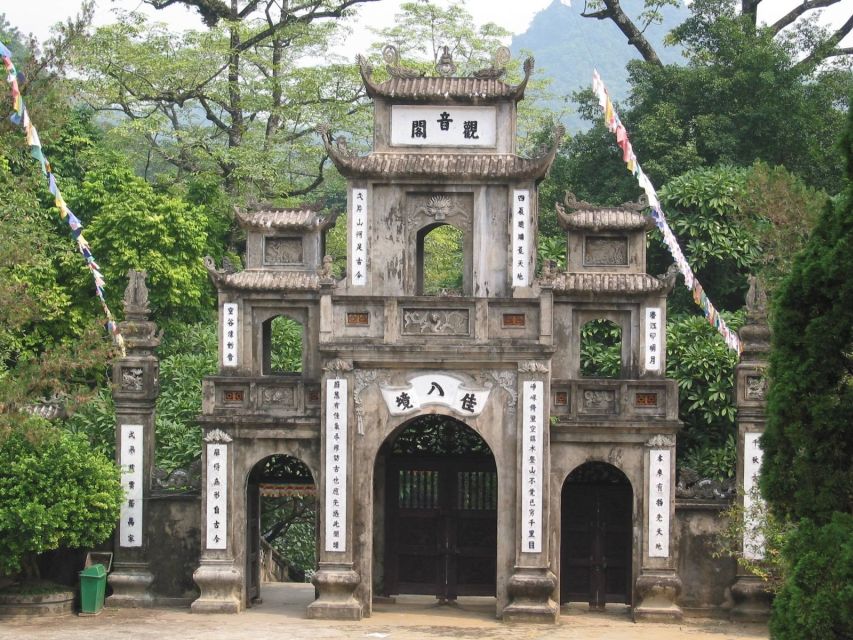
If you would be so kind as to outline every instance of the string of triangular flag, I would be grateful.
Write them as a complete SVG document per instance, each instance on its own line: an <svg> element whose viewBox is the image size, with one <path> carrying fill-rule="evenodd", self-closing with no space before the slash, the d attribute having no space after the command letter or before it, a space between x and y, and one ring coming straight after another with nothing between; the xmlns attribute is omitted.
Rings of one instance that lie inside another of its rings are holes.
<svg viewBox="0 0 853 640"><path fill-rule="evenodd" d="M692 293L694 301L702 310L707 320L723 337L728 347L740 354L742 347L737 333L729 328L720 314L709 299L688 263L673 232L668 224L653 184L643 171L634 152L625 127L621 121L614 107L607 90L598 72L594 69L592 88L604 113L605 125L615 135L617 144L622 151L622 158L628 169L636 178L647 197L654 221L661 232L665 243L673 257L679 270L684 277L685 285Z"/></svg>
<svg viewBox="0 0 853 640"><path fill-rule="evenodd" d="M7 81L10 86L14 112L9 119L24 131L31 156L40 163L41 170L48 183L48 187L55 200L55 205L59 210L61 218L66 221L77 244L79 250L92 274L97 294L107 320L106 327L123 357L125 355L124 340L105 300L104 294L105 280L87 242L82 233L83 226L81 222L68 207L62 195L50 165L44 154L36 127L31 121L20 90L19 81L20 75L17 71L12 60L12 52L0 41L0 51L7 74Z"/></svg>

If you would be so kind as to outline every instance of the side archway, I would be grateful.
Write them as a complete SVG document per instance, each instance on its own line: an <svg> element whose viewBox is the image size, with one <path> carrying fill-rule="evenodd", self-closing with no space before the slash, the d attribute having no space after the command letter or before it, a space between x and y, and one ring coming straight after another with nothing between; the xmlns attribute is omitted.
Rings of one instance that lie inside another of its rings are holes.
<svg viewBox="0 0 853 640"><path fill-rule="evenodd" d="M273 454L256 463L248 474L246 492L247 537L246 542L246 605L251 606L253 601L260 599L263 582L304 581L316 568L318 539L317 531L316 487L313 475L307 465L297 457L284 454Z"/></svg>
<svg viewBox="0 0 853 640"><path fill-rule="evenodd" d="M613 465L603 462L587 462L575 468L567 477L562 487L561 510L560 603L587 602L591 608L603 609L607 603L632 604L632 527L633 491L630 482L623 472Z"/></svg>

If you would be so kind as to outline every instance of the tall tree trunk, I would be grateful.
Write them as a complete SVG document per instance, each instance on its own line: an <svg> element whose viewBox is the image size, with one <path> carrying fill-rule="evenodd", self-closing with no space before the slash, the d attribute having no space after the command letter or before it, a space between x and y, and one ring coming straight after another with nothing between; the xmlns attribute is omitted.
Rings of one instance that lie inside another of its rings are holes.
<svg viewBox="0 0 853 640"><path fill-rule="evenodd" d="M241 92L239 83L240 79L240 57L239 48L241 43L239 30L238 26L231 26L230 31L230 49L228 61L228 80L230 125L228 131L228 151L232 151L241 146L244 127L242 107ZM227 161L224 171L225 188L229 194L233 194L237 187L236 179L234 175L236 164L232 159ZM231 20L236 24L239 19L239 13L238 0L231 0Z"/></svg>

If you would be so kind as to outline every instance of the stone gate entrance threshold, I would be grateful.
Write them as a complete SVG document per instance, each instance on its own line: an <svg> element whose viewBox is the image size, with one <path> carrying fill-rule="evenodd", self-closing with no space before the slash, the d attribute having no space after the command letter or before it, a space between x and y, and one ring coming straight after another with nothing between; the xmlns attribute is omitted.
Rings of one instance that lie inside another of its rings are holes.
<svg viewBox="0 0 853 640"><path fill-rule="evenodd" d="M438 605L433 598L422 596L399 596L394 603L381 603L374 606L373 616L360 622L344 622L306 619L305 608L315 595L311 584L282 583L265 583L261 590L263 602L239 615L207 614L191 614L188 609L105 609L101 616L90 618L68 617L61 620L4 623L0 629L0 640L105 640L119 637L137 640L239 640L270 640L275 639L298 640L379 639L396 640L464 640L468 638L514 640L686 640L768 639L766 625L739 625L718 621L692 620L677 624L632 623L626 607L610 607L604 612L591 612L582 605L563 606L560 622L555 625L509 625L494 619L494 600L490 598L461 598L456 605Z"/></svg>

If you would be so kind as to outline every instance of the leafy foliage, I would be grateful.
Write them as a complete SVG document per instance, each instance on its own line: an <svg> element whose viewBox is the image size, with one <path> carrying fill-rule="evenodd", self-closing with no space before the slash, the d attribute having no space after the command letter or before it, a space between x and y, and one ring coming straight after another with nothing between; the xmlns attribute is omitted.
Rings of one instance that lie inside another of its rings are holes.
<svg viewBox="0 0 853 640"><path fill-rule="evenodd" d="M746 170L725 166L692 170L666 184L659 192L670 225L677 236L690 264L708 295L719 308L736 309L741 306L746 290L746 275L754 270L759 262L758 240L738 222L739 198L745 187ZM662 260L651 257L654 272L663 272L672 259L667 251ZM653 234L655 247L659 256L665 251L660 232L656 229ZM694 306L690 300L688 310Z"/></svg>
<svg viewBox="0 0 853 640"><path fill-rule="evenodd" d="M718 445L707 442L701 444L688 451L679 461L679 467L684 467L694 470L702 478L707 478L724 481L735 476L737 457L737 445L734 433L729 433L723 443Z"/></svg>
<svg viewBox="0 0 853 640"><path fill-rule="evenodd" d="M599 319L590 321L581 327L580 336L580 355L581 375L585 377L616 378L620 377L622 361L621 355L622 343L621 328L611 321Z"/></svg>
<svg viewBox="0 0 853 640"><path fill-rule="evenodd" d="M303 361L303 326L294 320L284 316L278 316L271 320L271 337L270 368L273 373L290 372L301 372Z"/></svg>
<svg viewBox="0 0 853 640"><path fill-rule="evenodd" d="M424 274L423 291L424 295L437 295L443 292L462 294L463 285L464 261L463 231L451 225L443 225L434 229L424 237L423 258L423 266Z"/></svg>
<svg viewBox="0 0 853 640"><path fill-rule="evenodd" d="M836 511L825 525L818 525L809 519L802 520L788 539L783 551L787 571L784 584L777 594L770 623L771 636L778 640L818 640L850 637L853 632L853 515Z"/></svg>
<svg viewBox="0 0 853 640"><path fill-rule="evenodd" d="M44 425L39 419L31 418L9 433L0 442L0 573L15 573L27 564L28 557L63 546L72 548L89 547L99 544L110 536L114 528L123 495L117 467L101 454L91 450L84 438Z"/></svg>
<svg viewBox="0 0 853 640"><path fill-rule="evenodd" d="M160 376L161 391L156 404L155 425L157 443L156 458L157 465L167 471L187 466L201 455L201 430L195 421L201 413L202 382L203 376L215 374L218 369L218 348L216 336L216 326L213 322L182 326L173 325L168 338L161 347Z"/></svg>
<svg viewBox="0 0 853 640"><path fill-rule="evenodd" d="M751 495L752 499L749 510L735 500L730 507L721 513L726 523L717 540L717 546L713 553L714 557L734 557L741 568L762 580L767 590L775 594L784 583L786 565L783 555L783 550L794 528L790 522L776 517L761 496L758 487L754 485ZM744 536L747 522L755 527L751 532L758 533L763 541L764 557L759 560L745 557L743 551Z"/></svg>
<svg viewBox="0 0 853 640"><path fill-rule="evenodd" d="M826 206L804 250L795 258L792 271L782 283L773 308L773 347L770 360L767 428L762 443L765 454L761 480L763 493L779 513L794 518L809 517L819 526L828 521L834 511L853 512L853 469L850 464L853 447L849 419L853 412L853 281L850 277L853 266L853 182L848 180L844 194L837 203ZM845 142L848 161L848 174L853 178L853 118L852 114Z"/></svg>
<svg viewBox="0 0 853 640"><path fill-rule="evenodd" d="M679 434L679 445L684 451L705 445L716 447L724 445L735 430L736 409L733 400L734 368L737 363L737 355L729 349L716 331L703 317L686 315L670 319L667 328L667 376L677 381L679 390L679 416L684 422L684 428ZM723 314L728 325L736 330L742 321L741 315Z"/></svg>

